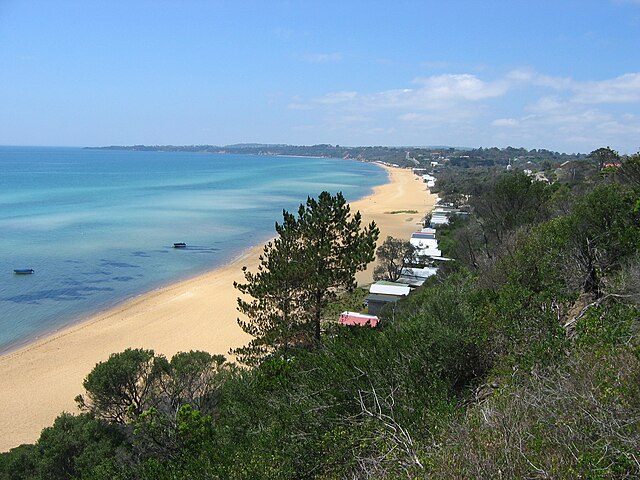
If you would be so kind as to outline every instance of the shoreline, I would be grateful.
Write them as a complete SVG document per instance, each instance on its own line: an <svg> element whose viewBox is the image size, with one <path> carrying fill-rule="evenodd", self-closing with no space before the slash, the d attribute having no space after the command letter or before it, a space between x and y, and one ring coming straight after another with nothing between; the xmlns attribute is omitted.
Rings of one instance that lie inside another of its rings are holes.
<svg viewBox="0 0 640 480"><path fill-rule="evenodd" d="M44 342L48 339L55 337L91 321L99 318L117 309L124 309L127 305L132 304L138 299L152 295L156 292L168 290L177 285L202 277L215 271L232 265L251 254L252 250L259 247L261 248L274 237L266 237L263 243L247 247L228 259L223 263L209 268L194 274L187 275L181 278L169 280L145 290L132 294L128 297L122 298L101 309L86 313L76 314L71 317L68 322L50 329L42 331L32 337L27 338L6 347L0 350L0 362L4 357L8 357L17 351L28 350L30 346L39 342ZM0 379L3 378L0 371Z"/></svg>
<svg viewBox="0 0 640 480"><path fill-rule="evenodd" d="M136 304L138 300L142 300L153 297L155 293L170 292L173 288L212 273L220 269L230 266L244 258L253 254L252 250L265 245L269 240L268 238L264 243L248 247L242 251L237 255L224 263L197 274L178 279L170 280L162 284L120 300L109 306L100 310L84 314L77 315L66 323L62 325L40 333L8 347L0 351L0 363L2 359L20 351L28 351L30 347L41 342L44 343L59 336L63 336L71 330L82 327L104 317L117 310L126 310Z"/></svg>
<svg viewBox="0 0 640 480"><path fill-rule="evenodd" d="M0 393L0 401L3 406L0 416L0 452L25 443L34 443L43 428L49 426L62 411L77 412L73 398L82 391L82 382L97 362L106 360L110 354L129 348L146 348L169 357L180 351L201 350L228 356L228 350L244 344L251 338L237 326L236 298L238 294L233 285L233 281L243 281L242 266L255 272L265 243L261 243L246 250L226 264L211 271L161 287L134 297L114 307L13 350L0 354L0 377L3 387ZM424 183L408 169L393 168L381 165L388 173L387 183L374 188L373 193L349 204L352 212L361 211L363 224L375 221L381 231L378 246L388 235L407 239L434 204L435 195L429 193ZM374 264L356 275L359 284L371 283ZM388 212L417 210L417 214Z"/></svg>

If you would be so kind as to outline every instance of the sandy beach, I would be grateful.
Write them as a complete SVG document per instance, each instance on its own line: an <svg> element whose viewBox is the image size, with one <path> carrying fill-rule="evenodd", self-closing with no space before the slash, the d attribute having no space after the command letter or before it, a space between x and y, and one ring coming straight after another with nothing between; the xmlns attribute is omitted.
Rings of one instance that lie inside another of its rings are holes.
<svg viewBox="0 0 640 480"><path fill-rule="evenodd" d="M107 359L110 354L129 348L148 348L169 357L180 351L200 350L227 355L228 349L245 344L249 337L237 326L236 296L233 282L243 280L241 268L245 265L254 272L263 246L255 246L227 265L195 278L170 285L135 298L73 326L0 357L0 433L0 451L37 440L43 427L50 426L61 411L76 412L74 397L82 391L82 381L97 363ZM407 239L434 204L435 197L427 191L424 183L409 170L386 167L390 182L376 188L373 194L351 204L352 213L359 209L365 222L375 221L381 230L379 245L388 235ZM373 266L357 275L360 284L370 284ZM413 210L419 213L405 213Z"/></svg>

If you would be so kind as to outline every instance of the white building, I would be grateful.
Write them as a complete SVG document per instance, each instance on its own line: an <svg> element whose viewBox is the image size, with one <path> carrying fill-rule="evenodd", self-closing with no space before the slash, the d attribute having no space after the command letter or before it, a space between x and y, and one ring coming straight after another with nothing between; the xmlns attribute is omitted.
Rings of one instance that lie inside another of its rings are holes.
<svg viewBox="0 0 640 480"><path fill-rule="evenodd" d="M378 281L370 286L369 294L380 294L385 295L404 296L409 295L410 291L410 287L407 285L394 282Z"/></svg>
<svg viewBox="0 0 640 480"><path fill-rule="evenodd" d="M447 212L439 211L434 210L432 213L430 222L431 226L446 225L449 223L448 215Z"/></svg>
<svg viewBox="0 0 640 480"><path fill-rule="evenodd" d="M423 285L427 278L436 274L439 268L435 267L424 267L420 268L406 267L402 269L401 275L397 282L405 283L415 288Z"/></svg>
<svg viewBox="0 0 640 480"><path fill-rule="evenodd" d="M426 183L428 188L433 188L437 179L431 175L427 174L423 174L425 175L422 175L423 181Z"/></svg>
<svg viewBox="0 0 640 480"><path fill-rule="evenodd" d="M441 250L438 249L438 242L435 235L435 229L431 228L426 228L421 231L413 233L410 239L410 243L417 249L416 254L420 256L441 256Z"/></svg>

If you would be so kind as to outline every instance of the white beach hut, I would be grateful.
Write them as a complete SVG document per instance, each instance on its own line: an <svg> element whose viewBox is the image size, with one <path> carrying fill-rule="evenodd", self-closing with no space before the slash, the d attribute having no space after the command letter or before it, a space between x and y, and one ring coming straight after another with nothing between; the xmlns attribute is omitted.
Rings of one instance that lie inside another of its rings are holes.
<svg viewBox="0 0 640 480"><path fill-rule="evenodd" d="M372 294L392 295L397 296L407 296L410 292L410 287L405 284L394 282L383 281L379 281L372 284L369 291Z"/></svg>

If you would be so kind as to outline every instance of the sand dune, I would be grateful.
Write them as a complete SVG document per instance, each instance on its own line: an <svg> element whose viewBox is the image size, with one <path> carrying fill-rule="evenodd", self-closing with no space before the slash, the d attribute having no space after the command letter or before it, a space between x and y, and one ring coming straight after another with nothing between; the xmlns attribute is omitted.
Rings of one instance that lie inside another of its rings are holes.
<svg viewBox="0 0 640 480"><path fill-rule="evenodd" d="M229 264L205 274L140 296L76 325L0 357L0 451L5 451L22 443L32 443L38 438L42 428L51 425L56 416L63 411L76 412L73 397L82 392L82 381L98 361L106 360L111 353L138 347L152 349L169 357L180 351L197 350L226 354L229 349L246 343L248 337L237 325L236 292L232 282L242 280L242 265L255 271L262 245L247 251ZM432 208L435 197L426 190L424 183L409 170L388 167L389 183L376 188L373 194L351 204L352 211L360 210L366 223L375 220L381 231L380 243L388 235L407 239L418 226L424 214ZM370 283L373 266L357 276L359 283ZM413 209L419 213L396 213Z"/></svg>

